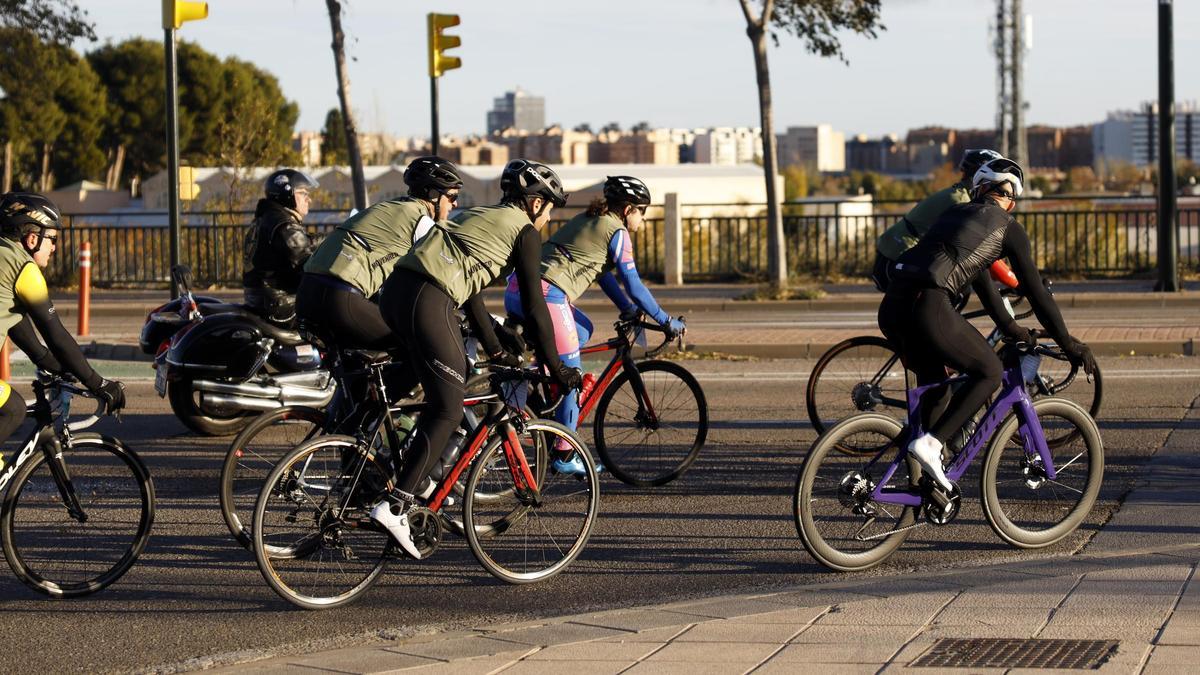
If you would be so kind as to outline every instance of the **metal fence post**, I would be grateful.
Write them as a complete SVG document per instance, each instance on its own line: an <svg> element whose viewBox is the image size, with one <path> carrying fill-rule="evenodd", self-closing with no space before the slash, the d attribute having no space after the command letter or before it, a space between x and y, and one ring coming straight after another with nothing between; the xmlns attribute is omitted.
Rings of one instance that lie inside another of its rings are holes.
<svg viewBox="0 0 1200 675"><path fill-rule="evenodd" d="M664 204L664 249L663 268L664 284L671 286L678 286L683 284L683 236L681 210L677 193L666 193Z"/></svg>

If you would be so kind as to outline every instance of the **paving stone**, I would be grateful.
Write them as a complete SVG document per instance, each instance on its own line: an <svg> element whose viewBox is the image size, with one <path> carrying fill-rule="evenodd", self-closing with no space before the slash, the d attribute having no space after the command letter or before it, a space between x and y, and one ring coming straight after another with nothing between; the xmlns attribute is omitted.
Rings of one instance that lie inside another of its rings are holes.
<svg viewBox="0 0 1200 675"><path fill-rule="evenodd" d="M803 663L802 670L797 662L772 660L753 671L753 675L793 675L798 672L813 673L819 673L823 675L874 675L884 664L809 663Z"/></svg>
<svg viewBox="0 0 1200 675"><path fill-rule="evenodd" d="M655 652L644 661L648 663L666 661L679 661L691 663L714 663L745 664L747 668L761 662L778 649L778 645L764 644L700 643L686 643L674 642Z"/></svg>
<svg viewBox="0 0 1200 675"><path fill-rule="evenodd" d="M331 671L327 669L307 667L289 664L284 660L273 660L269 664L255 665L245 664L208 671L214 675L236 674L259 675L315 675L321 673L328 675Z"/></svg>
<svg viewBox="0 0 1200 675"><path fill-rule="evenodd" d="M1019 634L1030 634L1044 624L1052 612L1051 608L1037 607L1018 607L986 608L967 606L956 606L952 604L937 615L933 621L933 625L992 626L1004 626Z"/></svg>
<svg viewBox="0 0 1200 675"><path fill-rule="evenodd" d="M1072 591L1072 595L1080 595L1093 594L1117 596L1122 595L1165 595L1173 597L1179 596L1183 588L1183 582L1179 580L1166 581L1156 580L1136 580L1122 579L1114 580L1094 579L1091 574L1085 576L1084 580Z"/></svg>
<svg viewBox="0 0 1200 675"><path fill-rule="evenodd" d="M1168 564L1160 565L1140 565L1133 567L1115 568L1088 573L1084 583L1097 580L1117 580L1142 582L1147 581L1175 581L1182 582L1188 579L1191 573L1192 566L1188 565ZM1147 556L1139 556L1139 563L1146 560Z"/></svg>
<svg viewBox="0 0 1200 675"><path fill-rule="evenodd" d="M530 651L530 646L479 636L422 643L402 643L387 648L387 651L444 660L514 653L522 654Z"/></svg>
<svg viewBox="0 0 1200 675"><path fill-rule="evenodd" d="M1150 663L1141 671L1141 675L1194 675L1195 671L1195 666L1174 665L1156 664Z"/></svg>
<svg viewBox="0 0 1200 675"><path fill-rule="evenodd" d="M632 675L742 675L753 668L757 663L740 664L736 663L693 663L662 661L644 661L623 672Z"/></svg>
<svg viewBox="0 0 1200 675"><path fill-rule="evenodd" d="M402 671L404 675L489 675L518 662L521 655L498 655L456 660L450 663L443 663L415 668L410 670Z"/></svg>
<svg viewBox="0 0 1200 675"><path fill-rule="evenodd" d="M877 600L863 601L839 605L818 620L820 624L888 625L902 625L923 624L927 622L950 600L955 597L955 593L921 593Z"/></svg>
<svg viewBox="0 0 1200 675"><path fill-rule="evenodd" d="M1176 606L1177 598L1173 596L1163 595L1136 595L1114 594L1110 596L1094 593L1077 595L1073 594L1063 601L1062 608L1118 613L1129 607L1139 612L1162 611L1170 611Z"/></svg>
<svg viewBox="0 0 1200 675"><path fill-rule="evenodd" d="M1200 610L1196 610L1184 609L1177 606L1170 616L1170 623L1179 625L1183 625L1195 627L1200 631Z"/></svg>
<svg viewBox="0 0 1200 675"><path fill-rule="evenodd" d="M525 661L618 661L635 662L647 656L660 646L650 643L594 641L560 645L544 648L527 657Z"/></svg>
<svg viewBox="0 0 1200 675"><path fill-rule="evenodd" d="M1181 623L1177 623L1172 619L1158 637L1157 645L1181 645L1200 646L1200 626L1193 624Z"/></svg>
<svg viewBox="0 0 1200 675"><path fill-rule="evenodd" d="M547 646L612 637L626 632L616 629L568 622L532 627L522 628L515 630L498 631L488 634L489 638L532 645Z"/></svg>
<svg viewBox="0 0 1200 675"><path fill-rule="evenodd" d="M759 598L766 602L786 605L790 607L822 607L864 600L876 599L881 596L845 590L815 590L784 593Z"/></svg>
<svg viewBox="0 0 1200 675"><path fill-rule="evenodd" d="M874 626L836 625L824 625L818 624L809 627L791 640L792 643L854 644L859 641L887 645L891 645L895 650L905 643L922 629L921 625Z"/></svg>
<svg viewBox="0 0 1200 675"><path fill-rule="evenodd" d="M374 649L366 648L352 648L326 652L311 656L287 659L289 666L300 666L323 669L347 673L381 673L419 666L439 663L438 659L398 653L385 648Z"/></svg>
<svg viewBox="0 0 1200 675"><path fill-rule="evenodd" d="M778 645L786 642L805 625L747 623L742 621L713 621L696 625L675 639L675 643L703 642L764 643Z"/></svg>
<svg viewBox="0 0 1200 675"><path fill-rule="evenodd" d="M709 617L697 616L691 616L676 612L665 612L655 609L642 609L626 611L609 612L587 615L573 619L574 623L633 631L668 626L682 626L704 620Z"/></svg>
<svg viewBox="0 0 1200 675"><path fill-rule="evenodd" d="M760 599L738 598L734 598L727 600L710 600L702 602L668 606L660 608L665 611L676 611L691 615L723 619L771 612L778 610L778 604Z"/></svg>
<svg viewBox="0 0 1200 675"><path fill-rule="evenodd" d="M981 610L988 608L1052 608L1058 606L1063 600L1063 594L1031 593L1013 593L1001 591L997 592L986 589L967 591L955 599L948 608L975 608Z"/></svg>
<svg viewBox="0 0 1200 675"><path fill-rule="evenodd" d="M1098 627L1103 626L1114 626L1156 628L1162 626L1167 617L1168 607L1145 609L1127 606L1118 608L1114 607L1108 612L1098 611L1093 608L1063 608L1055 611L1050 620L1049 626L1077 625Z"/></svg>
<svg viewBox="0 0 1200 675"><path fill-rule="evenodd" d="M601 642L655 643L664 644L669 642L689 628L691 626L672 626L668 627L648 629L634 633L625 633L609 638L604 638Z"/></svg>
<svg viewBox="0 0 1200 675"><path fill-rule="evenodd" d="M1058 625L1052 624L1039 631L1035 637L1050 639L1078 639L1117 640L1121 642L1122 648L1133 648L1150 644L1160 629L1156 626L1136 626L1108 625L1100 626Z"/></svg>
<svg viewBox="0 0 1200 675"><path fill-rule="evenodd" d="M1191 665L1194 669L1200 662L1200 646L1183 646L1161 645L1155 647L1152 651L1149 663L1156 665Z"/></svg>
<svg viewBox="0 0 1200 675"><path fill-rule="evenodd" d="M855 587L855 592L864 593L886 597L892 597L903 594L954 591L963 589L972 586L964 579L938 576L930 578L911 578L907 577L883 579L875 582L863 584Z"/></svg>
<svg viewBox="0 0 1200 675"><path fill-rule="evenodd" d="M614 675L625 671L636 664L635 660L625 661L596 661L588 660L566 661L546 661L524 660L511 665L502 671L505 675L562 675L566 673L573 675Z"/></svg>
<svg viewBox="0 0 1200 675"><path fill-rule="evenodd" d="M1025 639L1031 636L1031 632L1015 630L1011 625L986 625L982 624L962 625L946 625L934 624L924 629L918 636L920 640L933 640L945 638L970 639L975 638L992 638Z"/></svg>
<svg viewBox="0 0 1200 675"><path fill-rule="evenodd" d="M840 644L818 643L792 643L771 658L771 662L806 663L843 663L876 664L886 663L898 648L893 645L864 642L858 643Z"/></svg>
<svg viewBox="0 0 1200 675"><path fill-rule="evenodd" d="M780 610L750 615L732 620L735 621L758 624L783 624L801 626L812 622L827 612L828 607L799 607L799 608Z"/></svg>

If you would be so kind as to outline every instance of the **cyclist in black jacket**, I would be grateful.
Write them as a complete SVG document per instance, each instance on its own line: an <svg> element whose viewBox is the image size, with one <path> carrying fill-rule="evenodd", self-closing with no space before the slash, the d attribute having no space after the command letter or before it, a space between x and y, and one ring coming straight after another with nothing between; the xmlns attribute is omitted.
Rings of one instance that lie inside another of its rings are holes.
<svg viewBox="0 0 1200 675"><path fill-rule="evenodd" d="M1025 230L1010 214L1022 191L1023 172L1015 162L1002 158L985 162L972 179L972 201L949 208L919 242L899 258L878 315L880 329L895 346L922 386L945 380L947 365L969 378L945 404L945 390L936 406L923 405L927 433L911 442L908 450L944 491L952 490L942 468L942 448L1001 384L1002 363L982 335L955 310L951 299L971 284L976 290L989 314L1009 337L1028 343L1034 339L1028 330L1020 327L984 287L991 284L988 267L999 258L1007 257L1024 293L1043 326L1074 363L1080 364L1089 375L1096 367L1089 347L1069 335L1055 301L1042 283ZM945 405L941 415L931 414Z"/></svg>
<svg viewBox="0 0 1200 675"><path fill-rule="evenodd" d="M311 202L311 191L319 187L318 181L299 171L284 168L271 174L265 182L265 198L258 201L253 222L247 230L244 242L244 265L243 280L245 304L267 320L284 325L290 324L295 316L295 297L301 278L304 264L314 250L303 224Z"/></svg>

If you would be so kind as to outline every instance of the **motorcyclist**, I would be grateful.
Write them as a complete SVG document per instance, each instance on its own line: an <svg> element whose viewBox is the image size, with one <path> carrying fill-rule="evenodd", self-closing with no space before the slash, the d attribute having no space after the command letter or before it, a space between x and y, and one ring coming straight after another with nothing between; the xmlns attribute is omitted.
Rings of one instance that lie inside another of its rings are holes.
<svg viewBox="0 0 1200 675"><path fill-rule="evenodd" d="M309 210L313 191L319 187L319 182L302 172L292 169L282 169L270 174L265 183L265 197L257 203L254 220L247 230L244 242L244 265L243 280L245 304L265 319L281 325L291 325L295 316L295 297L301 278L304 264L313 251L313 245L303 225L303 220Z"/></svg>

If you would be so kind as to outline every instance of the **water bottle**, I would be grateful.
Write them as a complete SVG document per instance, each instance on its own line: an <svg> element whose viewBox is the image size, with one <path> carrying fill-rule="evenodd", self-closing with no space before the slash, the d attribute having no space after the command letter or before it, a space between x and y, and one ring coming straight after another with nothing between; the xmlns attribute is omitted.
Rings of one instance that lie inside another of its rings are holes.
<svg viewBox="0 0 1200 675"><path fill-rule="evenodd" d="M434 466L430 474L434 480L440 481L443 477L453 466L457 460L465 443L467 435L466 431L461 426L453 432L439 461Z"/></svg>
<svg viewBox="0 0 1200 675"><path fill-rule="evenodd" d="M582 378L582 389L579 399L581 403L587 400L595 384L596 380L595 375L589 372L584 374Z"/></svg>

